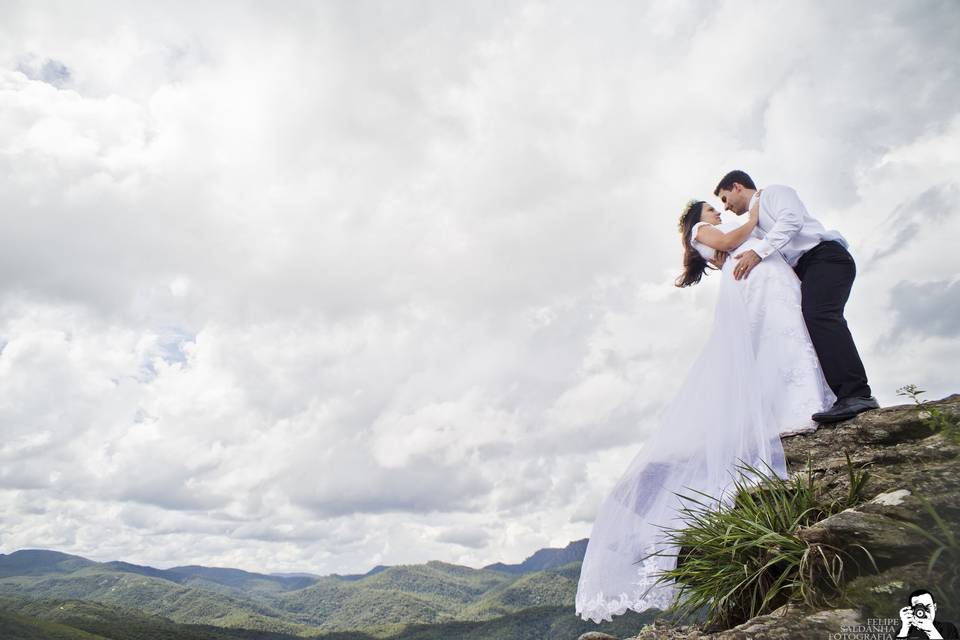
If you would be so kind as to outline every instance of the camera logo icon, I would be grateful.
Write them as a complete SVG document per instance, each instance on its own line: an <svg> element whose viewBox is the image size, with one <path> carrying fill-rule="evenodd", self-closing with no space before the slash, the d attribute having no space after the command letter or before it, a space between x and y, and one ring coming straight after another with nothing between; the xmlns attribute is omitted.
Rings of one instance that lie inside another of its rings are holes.
<svg viewBox="0 0 960 640"><path fill-rule="evenodd" d="M936 620L937 606L932 593L924 589L919 589L911 593L908 597L908 605L900 609L901 629L896 638L924 638L937 639L960 638L957 628L952 622Z"/></svg>

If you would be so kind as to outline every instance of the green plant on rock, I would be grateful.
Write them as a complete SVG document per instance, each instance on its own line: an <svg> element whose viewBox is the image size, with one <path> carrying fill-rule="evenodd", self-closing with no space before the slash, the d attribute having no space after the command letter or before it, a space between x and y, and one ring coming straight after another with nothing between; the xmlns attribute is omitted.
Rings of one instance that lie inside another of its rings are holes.
<svg viewBox="0 0 960 640"><path fill-rule="evenodd" d="M828 498L823 482L815 479L809 459L805 470L785 480L768 467L763 471L747 464L738 465L730 502L699 492L679 496L683 501L680 528L662 528L667 547L680 551L653 553L677 558L676 566L660 575L658 583L674 582L678 589L671 613L681 619L705 614L707 628L727 628L771 611L788 602L812 605L833 605L843 598L842 585L847 554L829 545L807 543L797 535L799 530L861 501L869 473L855 468L847 455L849 488L846 499Z"/></svg>
<svg viewBox="0 0 960 640"><path fill-rule="evenodd" d="M949 602L957 602L960 597L960 543L953 529L936 510L927 499L921 497L923 505L933 522L934 527L924 527L911 522L903 523L931 543L933 550L927 562L927 572L932 578L936 572L940 574L939 579L934 582L934 589L937 593L938 600Z"/></svg>
<svg viewBox="0 0 960 640"><path fill-rule="evenodd" d="M865 468L857 469L852 462L848 452L844 451L848 477L848 490L845 505L841 508L846 508L857 504L863 501L865 496L865 487L870 477L870 472Z"/></svg>
<svg viewBox="0 0 960 640"><path fill-rule="evenodd" d="M929 406L928 401L919 399L926 391L912 384L901 387L897 390L897 395L908 397L919 407L919 416L923 424L936 433L942 433L953 442L960 444L960 418L943 411L937 407Z"/></svg>

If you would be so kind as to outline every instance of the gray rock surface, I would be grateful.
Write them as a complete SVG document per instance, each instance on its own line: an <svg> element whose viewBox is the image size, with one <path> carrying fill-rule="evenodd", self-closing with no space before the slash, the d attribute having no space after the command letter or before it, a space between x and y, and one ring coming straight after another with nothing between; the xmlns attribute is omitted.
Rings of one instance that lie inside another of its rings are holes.
<svg viewBox="0 0 960 640"><path fill-rule="evenodd" d="M620 640L616 637L605 633L599 632L588 632L579 636L578 640Z"/></svg>
<svg viewBox="0 0 960 640"><path fill-rule="evenodd" d="M685 626L675 627L660 621L643 629L633 640L686 640L690 639L731 640L761 639L768 640L823 640L843 630L865 625L866 621L859 610L853 609L840 609L810 612L784 607L771 614L754 618L741 625L725 631L714 633L705 633L693 626Z"/></svg>

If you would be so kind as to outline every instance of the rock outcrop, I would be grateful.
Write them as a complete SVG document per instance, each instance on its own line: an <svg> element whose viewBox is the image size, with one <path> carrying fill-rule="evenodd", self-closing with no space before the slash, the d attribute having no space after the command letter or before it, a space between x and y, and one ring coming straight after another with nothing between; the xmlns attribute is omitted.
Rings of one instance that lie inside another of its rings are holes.
<svg viewBox="0 0 960 640"><path fill-rule="evenodd" d="M723 632L707 633L695 626L674 626L660 621L642 630L634 640L685 639L737 640L749 638L821 640L834 634L877 634L863 637L894 637L899 627L898 613L912 589L946 590L957 587L956 544L948 545L948 537L960 530L960 444L942 432L934 433L927 424L932 407L955 419L960 419L960 393L923 406L905 405L870 411L850 421L822 427L813 433L784 437L783 442L790 472L803 472L809 463L815 477L822 481L831 497L845 497L849 489L847 454L854 467L870 472L861 503L796 532L802 539L840 549L845 560L846 593L836 609L813 611L791 605ZM937 619L960 622L960 602L938 602ZM935 559L932 569L928 566L932 555ZM943 546L938 556L933 553Z"/></svg>

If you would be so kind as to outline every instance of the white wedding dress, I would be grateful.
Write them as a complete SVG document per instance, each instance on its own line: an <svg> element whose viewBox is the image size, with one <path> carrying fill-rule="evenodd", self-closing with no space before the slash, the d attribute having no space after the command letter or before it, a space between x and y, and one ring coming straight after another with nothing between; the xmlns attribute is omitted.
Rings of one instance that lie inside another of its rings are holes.
<svg viewBox="0 0 960 640"><path fill-rule="evenodd" d="M663 543L659 526L680 526L677 509L682 504L676 493L694 495L691 489L727 500L739 461L786 477L784 456L779 433L813 424L809 416L831 406L835 399L823 376L801 313L799 278L776 251L755 267L746 280L736 281L733 276L734 258L725 261L711 336L676 395L661 414L659 428L644 445L598 511L582 565L575 605L577 614L598 623L631 610L640 612L652 607L666 609L676 592L673 584L654 585L661 570L675 567L675 557L657 556L640 560L654 551L677 552ZM757 232L730 255L751 248L761 232ZM709 260L713 250L693 240L693 246ZM721 232L737 227L737 222L718 225ZM702 223L692 229L693 237Z"/></svg>

